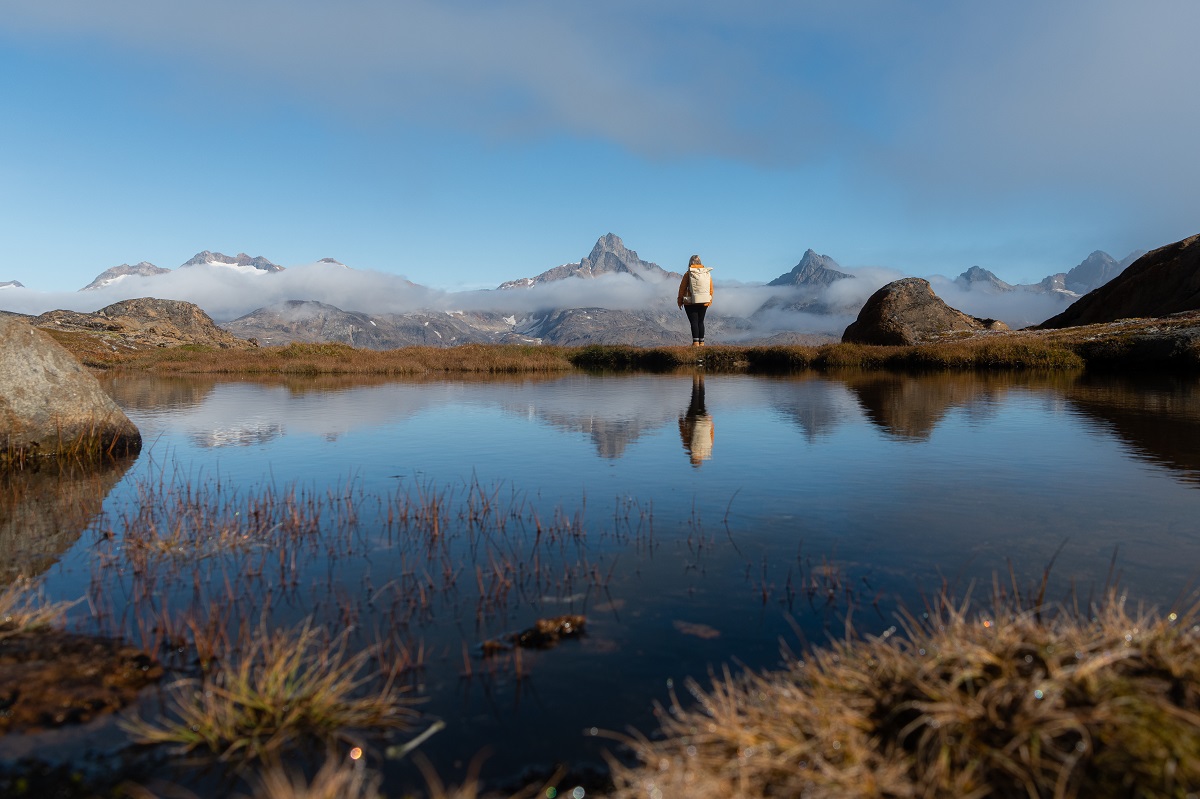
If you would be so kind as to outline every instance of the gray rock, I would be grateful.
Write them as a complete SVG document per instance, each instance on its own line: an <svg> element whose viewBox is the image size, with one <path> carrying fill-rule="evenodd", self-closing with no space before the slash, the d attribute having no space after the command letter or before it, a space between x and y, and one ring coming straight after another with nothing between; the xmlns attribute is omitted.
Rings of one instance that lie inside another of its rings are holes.
<svg viewBox="0 0 1200 799"><path fill-rule="evenodd" d="M141 437L136 427L102 388L94 376L77 360L47 334L18 319L0 316L0 463L13 464L40 457L63 456L86 460L125 455L140 451Z"/></svg>
<svg viewBox="0 0 1200 799"><path fill-rule="evenodd" d="M912 345L924 343L952 333L988 330L1008 330L1007 326L995 320L972 317L949 306L934 293L928 281L920 278L910 277L887 284L872 295L863 306L856 321L847 327L842 338L842 342L878 345Z"/></svg>

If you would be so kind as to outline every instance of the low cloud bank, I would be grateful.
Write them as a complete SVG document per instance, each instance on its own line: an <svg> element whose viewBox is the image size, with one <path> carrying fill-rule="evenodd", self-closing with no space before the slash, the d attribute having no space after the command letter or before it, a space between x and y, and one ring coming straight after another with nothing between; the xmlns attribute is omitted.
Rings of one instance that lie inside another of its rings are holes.
<svg viewBox="0 0 1200 799"><path fill-rule="evenodd" d="M1069 296L1055 293L1040 293L1018 289L1010 291L993 293L985 290L967 290L952 281L940 276L929 277L934 292L952 307L976 317L998 319L1014 329L1026 327L1040 323L1064 310L1073 301Z"/></svg>
<svg viewBox="0 0 1200 799"><path fill-rule="evenodd" d="M422 310L449 310L528 314L554 309L592 307L629 311L675 312L676 280L644 281L625 274L611 274L589 279L571 278L519 289L454 292L436 291L394 275L317 262L276 273L248 273L217 266L194 266L151 277L130 276L98 290L51 293L13 287L0 292L0 309L33 315L56 309L92 312L120 300L143 297L183 300L196 304L219 322L230 321L260 308L280 305L287 300L316 300L345 310L374 314L398 314ZM713 314L749 320L741 338L787 331L839 335L873 291L904 275L886 268L868 267L844 270L854 276L818 289L717 282ZM996 293L966 290L946 277L931 276L934 291L951 306L975 316L998 318L1013 328L1035 324L1061 311L1069 303L1062 296L1022 291Z"/></svg>

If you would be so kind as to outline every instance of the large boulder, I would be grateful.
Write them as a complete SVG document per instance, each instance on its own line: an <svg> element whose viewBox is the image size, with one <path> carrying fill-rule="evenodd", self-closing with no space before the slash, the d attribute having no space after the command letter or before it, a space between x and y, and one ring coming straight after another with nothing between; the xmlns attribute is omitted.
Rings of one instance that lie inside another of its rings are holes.
<svg viewBox="0 0 1200 799"><path fill-rule="evenodd" d="M102 388L94 376L77 360L47 334L16 318L0 315L0 464L18 463L44 456L65 456L86 460L130 454L140 450L141 436L136 427Z"/></svg>
<svg viewBox="0 0 1200 799"><path fill-rule="evenodd" d="M1200 309L1200 234L1157 249L1142 256L1111 281L1085 295L1061 313L1043 322L1039 327L1053 329L1108 322L1129 318L1159 317L1181 312Z"/></svg>
<svg viewBox="0 0 1200 799"><path fill-rule="evenodd" d="M917 345L951 334L990 330L1008 330L1007 326L997 320L976 318L951 308L934 293L928 281L920 278L910 277L889 283L874 293L863 306L855 322L848 326L842 336L842 342L877 345Z"/></svg>

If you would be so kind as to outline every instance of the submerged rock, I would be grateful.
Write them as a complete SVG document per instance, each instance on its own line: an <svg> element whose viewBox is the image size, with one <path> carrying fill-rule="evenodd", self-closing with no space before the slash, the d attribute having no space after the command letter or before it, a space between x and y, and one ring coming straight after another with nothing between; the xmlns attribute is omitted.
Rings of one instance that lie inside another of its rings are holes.
<svg viewBox="0 0 1200 799"><path fill-rule="evenodd" d="M928 281L920 278L910 277L889 283L874 293L863 306L856 321L847 327L842 337L842 342L876 345L917 345L952 333L990 330L1009 330L1006 324L993 319L979 319L950 307L934 293Z"/></svg>
<svg viewBox="0 0 1200 799"><path fill-rule="evenodd" d="M16 318L0 316L0 465L17 463L48 456L67 456L84 460L125 455L140 451L141 436L136 427L80 362L47 334Z"/></svg>
<svg viewBox="0 0 1200 799"><path fill-rule="evenodd" d="M584 631L586 624L586 617L582 615L570 614L561 616L536 620L534 625L522 631L510 634L501 639L494 639L484 642L481 647L482 653L485 657L510 650L514 647L545 649L555 646L561 639L581 635Z"/></svg>

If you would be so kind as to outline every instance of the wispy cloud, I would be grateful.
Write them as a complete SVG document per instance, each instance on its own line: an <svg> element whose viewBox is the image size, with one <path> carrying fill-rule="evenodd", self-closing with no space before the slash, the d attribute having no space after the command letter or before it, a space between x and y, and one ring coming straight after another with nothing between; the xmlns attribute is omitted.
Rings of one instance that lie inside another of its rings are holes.
<svg viewBox="0 0 1200 799"><path fill-rule="evenodd" d="M880 166L905 153L929 159L923 164L948 180L966 164L970 181L1003 182L1015 175L1110 180L1173 166L1194 175L1200 167L1190 148L1200 109L1185 100L1200 74L1192 33L1200 23L1200 6L1190 0L1134 4L1113 0L1072 0L1051 4L901 6L876 1L742 4L729 2L581 4L523 0L507 3L368 0L337 4L270 0L169 4L146 0L118 0L100 5L88 0L9 0L1 27L30 35L97 39L152 56L166 68L241 91L288 92L357 115L393 114L505 136L550 136L563 132L607 139L648 154L717 154L751 160L794 161L867 147Z"/></svg>

